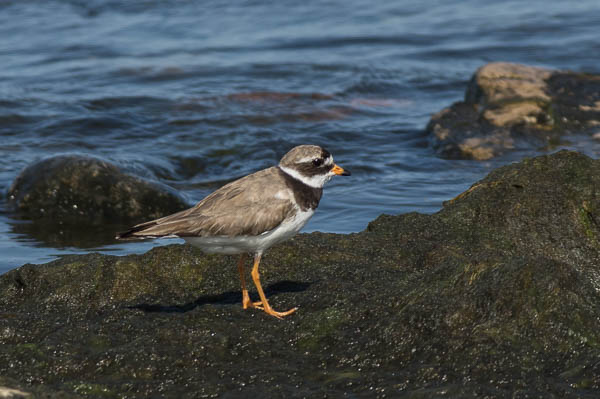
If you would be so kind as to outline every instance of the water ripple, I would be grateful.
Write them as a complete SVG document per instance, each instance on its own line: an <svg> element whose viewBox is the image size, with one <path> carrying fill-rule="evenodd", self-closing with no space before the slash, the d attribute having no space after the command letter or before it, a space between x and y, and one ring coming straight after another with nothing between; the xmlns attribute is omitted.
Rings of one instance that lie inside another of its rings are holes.
<svg viewBox="0 0 600 399"><path fill-rule="evenodd" d="M516 152L485 163L440 160L429 147L424 128L431 114L461 98L473 71L488 61L509 61L582 71L598 71L598 17L596 0L585 0L574 3L537 0L497 2L376 2L369 5L335 2L219 2L68 0L0 1L0 138L0 185L5 191L22 168L38 159L64 153L80 153L105 157L131 173L171 185L195 201L228 181L276 163L289 148L306 142L326 146L340 164L354 172L351 179L334 179L326 189L323 201L307 229L342 232L360 231L380 213L435 212L443 201L456 195L493 168L539 151ZM119 254L147 250L153 243L124 245L98 239L111 231L65 232L61 236L82 238L69 244L58 234L44 236L0 210L0 272L23 263L45 261L55 255L95 248ZM578 136L570 147L598 156L600 143Z"/></svg>

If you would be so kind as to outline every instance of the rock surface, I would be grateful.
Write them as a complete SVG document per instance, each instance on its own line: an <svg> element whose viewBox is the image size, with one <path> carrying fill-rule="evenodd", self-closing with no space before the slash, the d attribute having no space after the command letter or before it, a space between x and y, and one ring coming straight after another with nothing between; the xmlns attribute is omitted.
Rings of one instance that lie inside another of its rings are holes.
<svg viewBox="0 0 600 399"><path fill-rule="evenodd" d="M593 135L600 131L600 75L596 75L553 70L510 63L490 63L479 69L472 78L467 90L464 101L456 103L432 116L427 128L432 145L439 155L450 158L485 160L512 149L528 147L550 147L559 143L570 133L579 133Z"/></svg>
<svg viewBox="0 0 600 399"><path fill-rule="evenodd" d="M110 225L110 232L105 241L110 242L114 235L115 225L126 225L159 217L185 209L189 206L180 196L166 186L144 180L124 173L116 166L103 160L87 156L75 155L62 155L43 160L26 167L13 182L7 194L8 206L19 218L33 220L34 224L17 224L14 229L19 233L25 233L42 241L60 246L69 245L86 247L86 237L92 246L102 244L98 240L98 230ZM91 231L95 238L87 237Z"/></svg>
<svg viewBox="0 0 600 399"><path fill-rule="evenodd" d="M8 388L1 386L0 387L0 398L7 399L17 399L26 398L30 396L29 393L28 393L14 389Z"/></svg>
<svg viewBox="0 0 600 399"><path fill-rule="evenodd" d="M93 157L76 155L62 155L43 160L29 166L22 171L10 187L8 193L9 204L22 215L29 219L47 219L101 224L118 220L144 220L160 217L186 208L187 204L170 189L157 183L152 183L124 173L113 164Z"/></svg>
<svg viewBox="0 0 600 399"><path fill-rule="evenodd" d="M597 397L600 393L600 170L600 162L574 152L563 151L499 168L448 203L434 216L413 213L396 216L382 215L359 234L302 234L268 252L261 267L262 279L275 310L284 310L296 305L301 308L293 315L281 321L255 310L243 310L234 257L206 255L186 245L161 246L144 254L119 257L96 254L69 256L43 266L25 265L0 277L0 385L54 397L230 397L470 397L555 398Z"/></svg>

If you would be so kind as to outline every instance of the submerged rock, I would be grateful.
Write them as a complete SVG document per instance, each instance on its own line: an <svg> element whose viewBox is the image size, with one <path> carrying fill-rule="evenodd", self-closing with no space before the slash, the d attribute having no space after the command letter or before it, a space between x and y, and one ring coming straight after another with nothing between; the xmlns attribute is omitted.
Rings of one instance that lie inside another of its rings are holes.
<svg viewBox="0 0 600 399"><path fill-rule="evenodd" d="M55 225L59 223L70 224L99 225L120 222L142 221L163 216L186 208L188 204L168 187L147 181L124 173L113 164L93 157L76 155L62 155L42 160L25 168L15 180L8 191L8 205L21 217L41 222L48 221Z"/></svg>
<svg viewBox="0 0 600 399"><path fill-rule="evenodd" d="M297 313L281 321L255 310L243 310L235 257L205 255L186 244L158 247L144 254L119 257L95 254L64 257L43 266L26 265L0 276L0 375L18 383L0 383L27 392L42 392L50 397L69 395L96 397L313 397L317 396L396 397L592 397L600 394L600 162L574 152L564 151L499 168L452 200L433 216L413 213L396 216L382 215L359 234L303 234L270 250L261 267L262 279L275 310L299 306Z"/></svg>
<svg viewBox="0 0 600 399"><path fill-rule="evenodd" d="M564 71L557 71L524 65L498 62L485 65L476 72L468 86L464 101L458 102L432 116L427 128L432 146L443 157L483 160L491 158L509 150L526 147L550 147L559 143L570 133L595 134L600 128L600 75L587 74Z"/></svg>

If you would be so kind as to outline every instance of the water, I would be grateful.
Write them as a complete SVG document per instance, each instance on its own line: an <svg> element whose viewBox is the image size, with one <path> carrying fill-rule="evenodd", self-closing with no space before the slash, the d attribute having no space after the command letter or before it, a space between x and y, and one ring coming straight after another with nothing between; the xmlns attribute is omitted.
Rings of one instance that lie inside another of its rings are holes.
<svg viewBox="0 0 600 399"><path fill-rule="evenodd" d="M432 212L495 167L540 153L537 149L515 152L488 162L442 160L434 156L423 130L431 114L462 98L468 80L477 67L491 61L508 61L580 71L598 72L600 6L596 0L569 2L538 0L527 2L434 1L368 2L279 1L263 3L249 0L233 2L141 1L4 1L0 3L0 186L4 194L20 169L43 157L65 153L82 153L103 157L135 173L170 184L195 202L228 180L271 165L293 145L308 143L321 144L333 152L336 162L354 172L352 177L334 179L326 188L320 208L304 231L358 232L381 213ZM58 255L96 250L116 254L142 252L165 242L88 244L75 247L68 241L39 239L3 210L0 214L0 273L25 263L43 263ZM575 135L572 146L597 157L600 144Z"/></svg>

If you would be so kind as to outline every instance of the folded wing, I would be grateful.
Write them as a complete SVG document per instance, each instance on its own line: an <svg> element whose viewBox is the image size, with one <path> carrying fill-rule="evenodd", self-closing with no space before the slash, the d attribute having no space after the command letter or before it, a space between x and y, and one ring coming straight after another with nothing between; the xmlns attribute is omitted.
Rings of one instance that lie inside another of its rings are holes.
<svg viewBox="0 0 600 399"><path fill-rule="evenodd" d="M279 175L273 167L235 181L224 186L207 197L192 208L161 218L140 224L127 231L116 235L120 239L151 238L170 236L187 237L225 236L229 237L243 235L259 235L275 228L294 213L294 205L287 194L276 191L280 185L273 184L273 180L279 179Z"/></svg>

